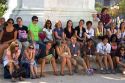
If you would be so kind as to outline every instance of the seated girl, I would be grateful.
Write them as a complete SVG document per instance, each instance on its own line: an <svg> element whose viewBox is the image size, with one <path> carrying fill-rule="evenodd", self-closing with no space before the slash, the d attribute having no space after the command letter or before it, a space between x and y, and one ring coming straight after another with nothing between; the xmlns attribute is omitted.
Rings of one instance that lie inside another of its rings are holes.
<svg viewBox="0 0 125 83"><path fill-rule="evenodd" d="M29 48L26 48L24 52L24 56L22 58L22 62L26 62L30 64L30 70L32 75L31 78L34 79L39 77L37 73L37 66L35 60L35 50L34 45L31 44L27 47Z"/></svg>
<svg viewBox="0 0 125 83"><path fill-rule="evenodd" d="M9 70L10 74L12 78L13 79L11 80L15 82L16 80L13 74L13 73L16 69L20 69L18 59L20 55L21 50L20 52L19 47L19 46L17 42L12 42L8 48L4 51L3 60L4 67L6 67L7 66ZM23 79L22 75L19 76L20 80L24 80Z"/></svg>
<svg viewBox="0 0 125 83"><path fill-rule="evenodd" d="M60 56L61 60L61 73L60 73L63 77L64 75L64 70L66 63L69 70L69 75L72 75L72 71L71 60L71 55L69 47L67 45L66 41L61 41L61 45L56 47L57 54Z"/></svg>

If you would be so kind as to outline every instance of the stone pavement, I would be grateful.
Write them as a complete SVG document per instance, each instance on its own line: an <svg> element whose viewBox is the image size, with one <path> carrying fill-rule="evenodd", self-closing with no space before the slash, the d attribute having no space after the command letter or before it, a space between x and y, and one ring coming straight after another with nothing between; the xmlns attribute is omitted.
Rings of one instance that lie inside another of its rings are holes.
<svg viewBox="0 0 125 83"><path fill-rule="evenodd" d="M16 82L19 83L93 83L91 82L96 83L125 83L125 76L123 76L120 74L113 75L113 74L102 75L100 74L96 74L92 76L89 76L81 74L80 75L76 74L72 76L67 75L63 76L54 76L51 74L48 75L48 76L44 78L34 79L26 79L25 81L21 82ZM3 77L0 77L0 83L9 83L12 82L8 79L3 79Z"/></svg>
<svg viewBox="0 0 125 83"><path fill-rule="evenodd" d="M32 79L28 78L30 79L25 79L25 81L21 82L16 82L19 83L93 83L91 82L96 83L125 83L125 76L121 75L120 73L116 74L94 74L93 76L89 76L84 73L81 71L79 73L72 75L74 76L69 76L66 71L66 75L64 76L54 76L52 72L52 68L50 64L47 64L45 70L46 73L47 71L46 75L47 73L47 77L43 78L36 79ZM0 66L0 74L1 72L0 77L0 83L11 83L11 80L9 79L4 79L2 73L3 75L3 69L1 65ZM56 65L58 66L58 72L60 69L60 65ZM65 70L67 70L66 68Z"/></svg>

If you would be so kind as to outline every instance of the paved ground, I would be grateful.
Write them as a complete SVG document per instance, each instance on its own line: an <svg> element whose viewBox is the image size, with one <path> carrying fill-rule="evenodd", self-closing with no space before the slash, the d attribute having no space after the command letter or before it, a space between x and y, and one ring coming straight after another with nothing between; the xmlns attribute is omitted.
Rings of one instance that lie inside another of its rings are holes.
<svg viewBox="0 0 125 83"><path fill-rule="evenodd" d="M54 76L51 74L49 74L46 78L32 79L26 79L25 81L21 82L16 82L19 83L93 83L91 82L96 83L125 83L125 76L123 76L120 74L113 75L113 74L102 75L100 74L94 74L93 76L89 76L81 74L80 75L76 74L72 76L67 75L63 76ZM0 78L0 83L10 83L10 79L3 79L1 76Z"/></svg>

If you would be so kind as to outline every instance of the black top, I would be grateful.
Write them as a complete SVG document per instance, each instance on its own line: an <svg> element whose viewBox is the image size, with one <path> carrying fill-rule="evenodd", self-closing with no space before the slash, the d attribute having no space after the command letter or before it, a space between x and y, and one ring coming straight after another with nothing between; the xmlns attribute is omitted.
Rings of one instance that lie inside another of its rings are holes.
<svg viewBox="0 0 125 83"><path fill-rule="evenodd" d="M16 24L14 26L18 32L17 36L17 40L18 39L22 42L27 41L28 37L28 27L23 25L24 26L20 27L18 26L20 25Z"/></svg>
<svg viewBox="0 0 125 83"><path fill-rule="evenodd" d="M39 54L37 58L39 59L40 58L44 58L49 55L52 54L54 57L54 49L52 48L50 49L48 54L46 54L46 46L47 45L44 44L40 45L40 49Z"/></svg>
<svg viewBox="0 0 125 83"><path fill-rule="evenodd" d="M84 27L82 29L82 35L80 37L80 27L78 25L76 28L75 26L75 31L77 31L77 35L81 38L85 37L83 36L85 35L83 35L86 31Z"/></svg>
<svg viewBox="0 0 125 83"><path fill-rule="evenodd" d="M72 28L70 33L69 31L66 27L64 30L64 34L65 33L67 38L71 39L71 38L74 34L75 30Z"/></svg>

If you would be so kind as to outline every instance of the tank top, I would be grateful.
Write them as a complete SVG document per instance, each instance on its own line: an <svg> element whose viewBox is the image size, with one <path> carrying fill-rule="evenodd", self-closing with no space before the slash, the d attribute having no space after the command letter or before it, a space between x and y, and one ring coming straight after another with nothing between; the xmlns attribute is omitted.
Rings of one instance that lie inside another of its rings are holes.
<svg viewBox="0 0 125 83"><path fill-rule="evenodd" d="M14 33L16 30L14 27L13 31L9 32L6 31L6 28L4 28L3 31L3 35L1 41L3 43L7 41L12 40L14 37Z"/></svg>

